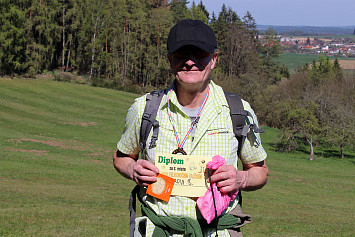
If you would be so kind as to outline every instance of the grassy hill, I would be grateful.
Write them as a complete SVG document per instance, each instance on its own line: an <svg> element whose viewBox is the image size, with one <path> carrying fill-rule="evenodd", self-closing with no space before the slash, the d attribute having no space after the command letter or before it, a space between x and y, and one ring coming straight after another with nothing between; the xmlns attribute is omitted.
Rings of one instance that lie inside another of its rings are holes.
<svg viewBox="0 0 355 237"><path fill-rule="evenodd" d="M0 79L0 236L128 236L128 199L133 183L124 179L113 169L111 156L123 128L126 112L136 95L112 90L80 85L43 80L20 80ZM267 186L256 192L244 193L244 212L252 215L255 222L244 228L244 236L352 236L355 207L354 201L355 171L355 154L349 154L346 160L319 158L311 162L307 160L308 155L302 152L286 154L275 153L272 148L272 141L278 134L277 130L268 128L262 138L269 155L267 163L270 169L270 178Z"/></svg>

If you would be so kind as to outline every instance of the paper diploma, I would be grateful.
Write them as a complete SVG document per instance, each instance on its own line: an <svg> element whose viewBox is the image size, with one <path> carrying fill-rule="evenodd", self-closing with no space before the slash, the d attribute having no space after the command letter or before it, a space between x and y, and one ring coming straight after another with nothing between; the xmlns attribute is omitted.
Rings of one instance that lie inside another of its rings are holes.
<svg viewBox="0 0 355 237"><path fill-rule="evenodd" d="M156 154L155 164L159 169L161 174L163 174L175 179L175 183L171 195L185 196L190 197L197 197L204 196L209 186L207 182L207 177L206 164L210 161L212 161L212 156L200 156L184 155L162 154L158 153L160 154Z"/></svg>

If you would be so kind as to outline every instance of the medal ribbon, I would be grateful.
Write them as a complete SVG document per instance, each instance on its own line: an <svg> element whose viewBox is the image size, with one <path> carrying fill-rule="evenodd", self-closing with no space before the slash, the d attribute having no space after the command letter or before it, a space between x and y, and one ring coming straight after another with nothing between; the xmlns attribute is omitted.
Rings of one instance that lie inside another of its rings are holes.
<svg viewBox="0 0 355 237"><path fill-rule="evenodd" d="M196 124L196 122L199 118L200 114L202 111L204 107L209 96L209 87L203 102L200 107L197 115L195 119L192 123L190 128L186 134L182 142L180 142L180 138L179 138L178 134L174 125L174 120L171 114L169 100L170 94L174 88L173 86L169 92L167 97L168 109L169 115L172 121L172 124L174 132L178 147L182 149L186 141L188 136L193 128Z"/></svg>

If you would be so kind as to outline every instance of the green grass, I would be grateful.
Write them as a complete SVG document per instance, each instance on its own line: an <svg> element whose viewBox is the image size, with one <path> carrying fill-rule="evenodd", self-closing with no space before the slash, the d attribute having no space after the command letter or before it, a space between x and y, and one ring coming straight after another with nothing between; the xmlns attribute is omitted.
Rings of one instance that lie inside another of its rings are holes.
<svg viewBox="0 0 355 237"><path fill-rule="evenodd" d="M277 136L278 130L267 128L263 138L263 143L267 150L268 154L267 164L270 170L268 184L262 189L256 192L244 192L243 196L244 204L243 212L251 214L254 218L254 223L248 226L244 230L245 236L354 236L353 222L355 215L354 191L355 179L355 151L347 152L347 159L343 160L335 158L321 158L322 150L316 147L316 160L308 161L308 152L280 153L274 152L271 145L272 141Z"/></svg>
<svg viewBox="0 0 355 237"><path fill-rule="evenodd" d="M81 85L41 80L20 80L0 79L0 236L128 236L128 198L134 183L121 177L112 166L112 153L122 132L126 112L136 95L112 90ZM286 154L274 152L272 148L273 139L278 136L277 130L268 128L262 139L269 156L267 163L270 169L269 183L261 190L243 194L243 212L253 215L253 222L243 229L244 236L353 236L353 224L355 209L354 201L355 171L355 153L346 153L346 159L319 158L311 162L307 160L308 154L300 152Z"/></svg>
<svg viewBox="0 0 355 237"><path fill-rule="evenodd" d="M305 65L306 63L311 64L313 61L314 60L318 61L319 57L318 55L311 55L299 54L287 53L283 53L279 59L278 57L278 61L288 67L289 70L291 74L295 73L297 69Z"/></svg>
<svg viewBox="0 0 355 237"><path fill-rule="evenodd" d="M130 190L134 184L125 181L117 174L112 165L112 155L123 128L125 115L136 95L111 90L73 84L39 80L10 80L0 79L0 173L0 236L128 236L127 222L127 201Z"/></svg>

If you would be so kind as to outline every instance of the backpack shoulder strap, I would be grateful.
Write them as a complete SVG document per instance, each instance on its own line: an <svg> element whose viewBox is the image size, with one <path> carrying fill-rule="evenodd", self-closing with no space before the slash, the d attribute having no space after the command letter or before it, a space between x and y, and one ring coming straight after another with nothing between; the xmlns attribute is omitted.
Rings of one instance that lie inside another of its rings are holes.
<svg viewBox="0 0 355 237"><path fill-rule="evenodd" d="M234 134L238 141L238 156L240 156L240 152L242 143L243 143L243 139L242 134L245 123L246 125L245 112L244 107L241 99L239 95L235 94L236 93L225 92L225 96L230 109L230 115L232 120L233 130Z"/></svg>
<svg viewBox="0 0 355 237"><path fill-rule="evenodd" d="M157 112L159 108L161 101L165 91L163 90L157 90L152 92L146 96L146 103L143 115L142 116L142 120L140 130L140 149L143 151L146 147L146 141L149 135L150 130L151 130L153 126L153 132L152 139L150 143L150 147L156 146L156 140L158 139L159 127L159 123L156 119ZM135 223L136 213L136 196L141 202L139 194L139 188L140 188L137 184L133 190L132 190L129 201L130 219L130 237L134 236Z"/></svg>
<svg viewBox="0 0 355 237"><path fill-rule="evenodd" d="M155 119L161 102L161 100L164 94L164 90L157 90L152 92L146 96L146 103L144 112L142 116L142 121L140 129L140 149L143 150L146 148L146 141L148 137L149 133L153 126L153 132L152 139L150 143L150 147L155 147L156 145L156 140L158 139L159 127L159 122Z"/></svg>
<svg viewBox="0 0 355 237"><path fill-rule="evenodd" d="M251 113L249 111L245 110L241 99L239 95L235 94L236 93L225 92L225 96L230 109L230 113L232 121L233 127L233 131L238 141L238 156L240 157L241 148L249 130L250 129L251 129L254 136L256 135L253 133L261 133L265 130L257 128L256 124L250 122L248 116L252 117Z"/></svg>

